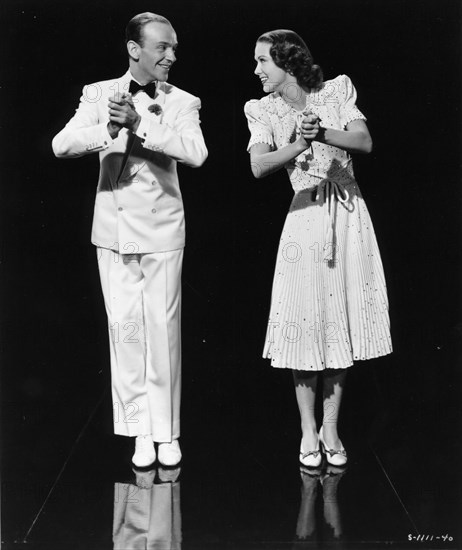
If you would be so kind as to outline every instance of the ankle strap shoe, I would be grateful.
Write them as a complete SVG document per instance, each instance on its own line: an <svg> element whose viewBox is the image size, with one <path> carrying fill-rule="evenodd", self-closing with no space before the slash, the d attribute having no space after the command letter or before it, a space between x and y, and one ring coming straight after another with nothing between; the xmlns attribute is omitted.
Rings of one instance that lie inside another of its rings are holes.
<svg viewBox="0 0 462 550"><path fill-rule="evenodd" d="M318 442L318 446L317 450L307 451L309 452L304 452L302 448L302 442L300 445L300 449L299 460L302 465L306 467L312 468L316 468L320 466L322 459L321 452L319 446L319 440Z"/></svg>
<svg viewBox="0 0 462 550"><path fill-rule="evenodd" d="M335 449L327 447L323 437L323 428L321 427L319 434L319 440L322 448L325 454L328 463L334 466L344 466L347 462L347 454L340 440L340 449Z"/></svg>

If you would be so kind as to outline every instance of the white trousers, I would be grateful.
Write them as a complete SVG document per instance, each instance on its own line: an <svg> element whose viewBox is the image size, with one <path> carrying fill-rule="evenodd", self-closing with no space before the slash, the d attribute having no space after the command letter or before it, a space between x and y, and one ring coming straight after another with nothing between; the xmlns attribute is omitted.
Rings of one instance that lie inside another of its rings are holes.
<svg viewBox="0 0 462 550"><path fill-rule="evenodd" d="M180 437L181 359L181 277L183 249L159 253L133 254L120 254L111 250L98 247L97 252L99 271L109 325L112 391L115 435L134 436L151 433L155 442L169 442Z"/></svg>

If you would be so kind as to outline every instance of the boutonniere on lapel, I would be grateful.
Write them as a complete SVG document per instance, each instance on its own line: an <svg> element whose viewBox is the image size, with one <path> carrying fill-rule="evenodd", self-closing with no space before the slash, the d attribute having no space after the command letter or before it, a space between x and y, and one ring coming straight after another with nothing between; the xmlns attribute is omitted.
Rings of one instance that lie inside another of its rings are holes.
<svg viewBox="0 0 462 550"><path fill-rule="evenodd" d="M152 113L157 117L160 117L157 119L160 124L162 124L163 120L163 111L162 106L156 103L154 104L153 104L148 107L148 111Z"/></svg>
<svg viewBox="0 0 462 550"><path fill-rule="evenodd" d="M165 100L164 83L157 83L160 85L156 89L156 94L155 98L158 102L152 104L148 106L148 111L153 114L157 117L159 117L158 122L162 124L163 120L163 115L164 113L162 105L165 104Z"/></svg>
<svg viewBox="0 0 462 550"><path fill-rule="evenodd" d="M156 116L160 116L163 112L162 107L158 104L153 104L148 107L149 112L150 112L156 115Z"/></svg>

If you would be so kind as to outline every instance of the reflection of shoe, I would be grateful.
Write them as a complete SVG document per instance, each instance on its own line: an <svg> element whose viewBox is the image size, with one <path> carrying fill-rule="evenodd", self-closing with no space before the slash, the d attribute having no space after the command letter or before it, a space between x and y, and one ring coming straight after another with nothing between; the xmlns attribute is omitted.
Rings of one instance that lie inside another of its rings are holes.
<svg viewBox="0 0 462 550"><path fill-rule="evenodd" d="M318 468L312 467L308 467L301 465L300 466L300 472L302 480L304 480L304 477L307 476L312 479L321 480L322 478L322 468L320 465Z"/></svg>
<svg viewBox="0 0 462 550"><path fill-rule="evenodd" d="M337 486L340 480L347 471L347 465L341 466L333 466L328 464L325 471L321 477L320 475L320 482L323 488L328 487Z"/></svg>
<svg viewBox="0 0 462 550"><path fill-rule="evenodd" d="M154 483L155 473L155 469L143 471L132 469L136 476L136 485L141 489L151 489Z"/></svg>
<svg viewBox="0 0 462 550"><path fill-rule="evenodd" d="M148 466L154 463L156 459L156 455L152 438L151 434L146 435L140 435L136 437L135 452L132 458L132 461L135 466L139 468L143 468Z"/></svg>
<svg viewBox="0 0 462 550"><path fill-rule="evenodd" d="M346 473L347 469L346 465L340 466L336 466L329 464L328 464L323 477L324 480L328 475L330 477L337 476L341 477ZM322 479L321 482L322 484Z"/></svg>
<svg viewBox="0 0 462 550"><path fill-rule="evenodd" d="M326 444L323 438L323 428L321 427L319 434L319 439L324 452L326 454L326 458L328 463L334 466L344 466L347 462L347 454L340 440L340 449L329 449Z"/></svg>
<svg viewBox="0 0 462 550"><path fill-rule="evenodd" d="M159 443L158 450L158 458L161 465L168 467L173 467L178 465L182 458L182 456L178 440L174 440L170 443Z"/></svg>
<svg viewBox="0 0 462 550"><path fill-rule="evenodd" d="M320 466L322 459L321 452L319 446L319 440L318 443L317 450L310 451L305 453L302 448L302 442L300 445L300 453L299 457L300 463L304 466L311 468L316 468Z"/></svg>
<svg viewBox="0 0 462 550"><path fill-rule="evenodd" d="M177 481L180 475L181 471L180 467L176 468L172 468L166 469L159 467L158 472L158 479L160 483L173 483Z"/></svg>

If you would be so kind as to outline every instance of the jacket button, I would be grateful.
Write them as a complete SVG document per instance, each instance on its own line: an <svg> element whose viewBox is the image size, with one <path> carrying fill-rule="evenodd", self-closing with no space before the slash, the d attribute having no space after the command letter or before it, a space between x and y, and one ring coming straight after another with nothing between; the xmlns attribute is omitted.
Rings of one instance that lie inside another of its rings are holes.
<svg viewBox="0 0 462 550"><path fill-rule="evenodd" d="M123 207L118 207L118 211L123 211Z"/></svg>
<svg viewBox="0 0 462 550"><path fill-rule="evenodd" d="M156 209L154 207L152 210L152 213L156 213Z"/></svg>
<svg viewBox="0 0 462 550"><path fill-rule="evenodd" d="M154 185L158 182L155 180L154 180L152 181L152 185Z"/></svg>

